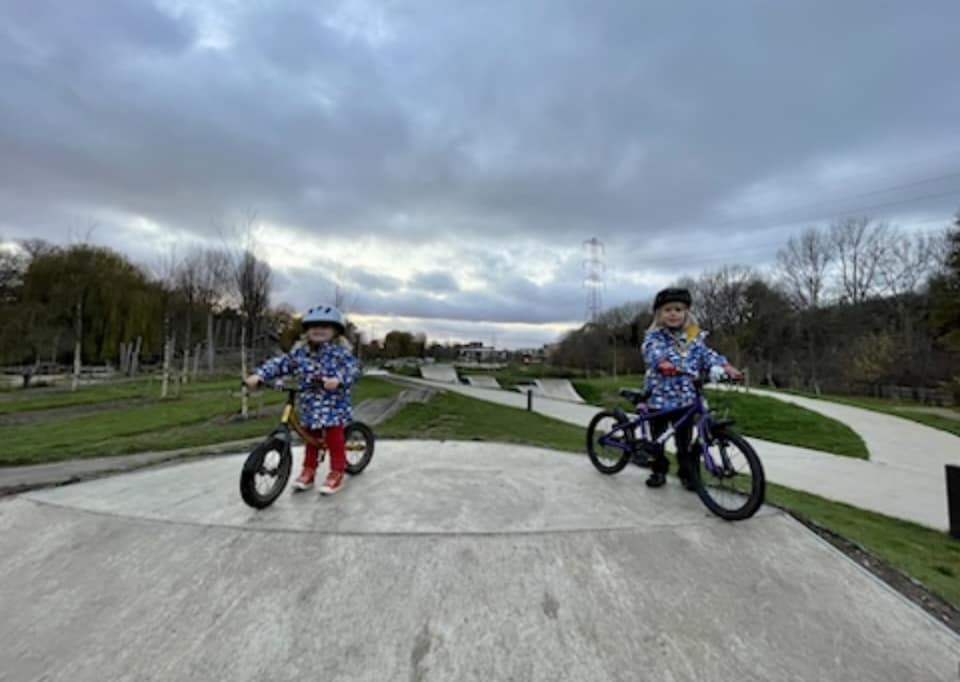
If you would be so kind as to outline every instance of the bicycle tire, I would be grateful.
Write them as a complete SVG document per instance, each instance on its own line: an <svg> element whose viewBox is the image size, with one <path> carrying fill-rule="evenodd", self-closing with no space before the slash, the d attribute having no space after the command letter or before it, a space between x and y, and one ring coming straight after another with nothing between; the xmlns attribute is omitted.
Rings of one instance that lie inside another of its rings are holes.
<svg viewBox="0 0 960 682"><path fill-rule="evenodd" d="M744 456L750 468L751 480L751 488L749 494L744 495L745 503L735 509L726 508L710 494L710 487L703 479L702 473L706 466L702 464L703 453L700 454L692 472L695 489L702 502L713 513L726 521L738 521L750 518L760 509L765 499L765 474L759 456L747 440L731 429L725 428L715 429L713 443L727 441L735 445Z"/></svg>
<svg viewBox="0 0 960 682"><path fill-rule="evenodd" d="M346 470L349 475L357 475L362 473L369 464L373 457L375 445L375 436L373 430L367 425L361 422L353 422L345 429L345 443L349 445L352 434L359 434L364 441L366 446L362 455L356 462L351 462L349 456L349 449L348 452Z"/></svg>
<svg viewBox="0 0 960 682"><path fill-rule="evenodd" d="M610 410L604 410L594 416L588 426L586 436L586 445L589 458L596 469L602 473L610 475L620 472L628 465L632 458L635 448L635 441L633 431L629 429L623 431L626 440L629 447L619 452L621 456L608 465L598 453L596 441L598 426L603 419L614 419L619 425L627 422L622 415Z"/></svg>
<svg viewBox="0 0 960 682"><path fill-rule="evenodd" d="M288 442L278 438L272 438L264 441L254 448L247 457L242 468L239 483L241 497L246 504L255 509L263 509L271 505L282 493L286 486L290 476L292 465L292 457ZM277 463L273 484L265 491L259 490L257 477L264 473L264 463L269 454L275 452L279 456Z"/></svg>

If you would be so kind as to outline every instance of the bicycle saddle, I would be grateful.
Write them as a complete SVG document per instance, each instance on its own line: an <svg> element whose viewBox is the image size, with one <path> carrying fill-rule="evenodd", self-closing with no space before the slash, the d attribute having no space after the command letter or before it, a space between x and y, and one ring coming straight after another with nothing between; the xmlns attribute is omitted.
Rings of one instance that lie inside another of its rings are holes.
<svg viewBox="0 0 960 682"><path fill-rule="evenodd" d="M637 404L645 401L650 398L651 392L648 390L634 389L624 388L625 389L620 389L619 394L634 404Z"/></svg>

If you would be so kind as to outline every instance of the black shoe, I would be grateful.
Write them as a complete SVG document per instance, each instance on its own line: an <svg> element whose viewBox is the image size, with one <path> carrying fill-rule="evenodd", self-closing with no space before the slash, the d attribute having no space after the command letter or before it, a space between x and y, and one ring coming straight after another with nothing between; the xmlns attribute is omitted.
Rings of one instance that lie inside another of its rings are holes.
<svg viewBox="0 0 960 682"><path fill-rule="evenodd" d="M646 482L646 486L652 488L658 488L663 486L666 482L666 475L662 473L658 472L654 472L647 478Z"/></svg>
<svg viewBox="0 0 960 682"><path fill-rule="evenodd" d="M688 491L694 492L696 491L696 487L693 482L690 478L686 476L681 475L677 478L679 478L680 482L684 489Z"/></svg>
<svg viewBox="0 0 960 682"><path fill-rule="evenodd" d="M641 451L633 452L632 459L632 463L637 466L643 468L649 468L651 464L649 455L645 452Z"/></svg>

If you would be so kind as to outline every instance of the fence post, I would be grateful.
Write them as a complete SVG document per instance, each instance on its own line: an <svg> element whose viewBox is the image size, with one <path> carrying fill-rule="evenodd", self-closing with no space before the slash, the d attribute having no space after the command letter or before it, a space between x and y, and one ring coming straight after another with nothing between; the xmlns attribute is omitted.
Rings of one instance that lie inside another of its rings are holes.
<svg viewBox="0 0 960 682"><path fill-rule="evenodd" d="M533 412L533 391L529 388L526 392L527 396L527 411Z"/></svg>
<svg viewBox="0 0 960 682"><path fill-rule="evenodd" d="M960 540L960 466L945 464L946 478L946 489L949 519L950 535L955 539Z"/></svg>

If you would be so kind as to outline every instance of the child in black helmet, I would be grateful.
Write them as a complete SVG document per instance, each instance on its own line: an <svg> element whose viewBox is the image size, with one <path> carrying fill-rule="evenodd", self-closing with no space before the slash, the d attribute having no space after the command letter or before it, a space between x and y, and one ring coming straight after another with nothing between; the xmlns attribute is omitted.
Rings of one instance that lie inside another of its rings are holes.
<svg viewBox="0 0 960 682"><path fill-rule="evenodd" d="M642 347L644 359L647 368L646 387L650 395L648 404L652 409L664 412L663 416L652 420L651 425L654 437L661 435L668 429L672 416L668 412L691 404L697 398L693 377L714 367L720 367L733 380L740 380L743 375L726 358L708 347L705 342L706 332L700 330L690 310L692 298L688 289L669 288L658 292L654 304L654 319L645 336ZM678 475L685 487L691 489L691 468L693 464L690 449L693 424L688 422L676 430L674 437L678 459ZM652 472L646 483L651 487L661 487L665 482L669 464L661 447L651 466Z"/></svg>

